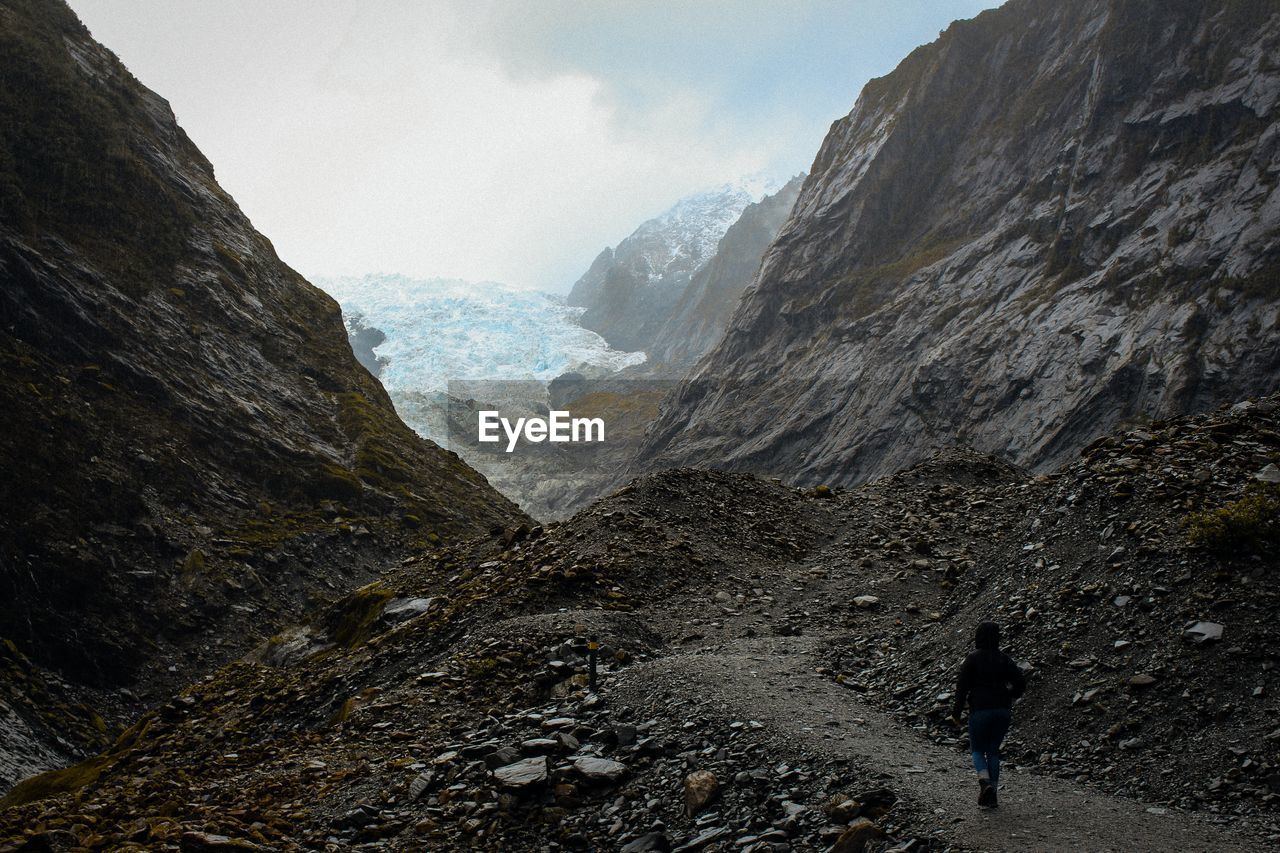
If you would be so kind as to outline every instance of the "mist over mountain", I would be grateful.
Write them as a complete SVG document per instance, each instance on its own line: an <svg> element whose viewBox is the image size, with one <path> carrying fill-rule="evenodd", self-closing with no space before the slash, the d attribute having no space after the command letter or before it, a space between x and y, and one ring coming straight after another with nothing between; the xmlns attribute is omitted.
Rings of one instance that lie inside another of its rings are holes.
<svg viewBox="0 0 1280 853"><path fill-rule="evenodd" d="M719 337L795 200L802 181L798 178L736 212L739 205L766 184L748 181L680 201L663 216L645 223L618 250L638 268L651 269L646 288L663 289L667 308L652 300L631 309L651 312L650 356L613 350L604 338L584 326L593 308L567 305L558 297L494 283L439 279L425 280L386 274L315 279L341 303L351 345L358 359L382 381L399 413L417 432L461 454L505 494L539 519L562 518L621 484L621 476L657 412L657 401ZM488 453L475 434L477 412L502 408L525 418L567 407L605 418L609 425L604 447L548 453ZM636 281L613 266L593 293L595 306L617 299L649 298L631 289ZM654 258L665 259L667 266L654 273Z"/></svg>

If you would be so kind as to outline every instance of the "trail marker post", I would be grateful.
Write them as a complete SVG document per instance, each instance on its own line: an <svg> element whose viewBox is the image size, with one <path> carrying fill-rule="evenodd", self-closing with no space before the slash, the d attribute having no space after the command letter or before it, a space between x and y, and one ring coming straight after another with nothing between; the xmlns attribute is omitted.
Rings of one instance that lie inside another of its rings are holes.
<svg viewBox="0 0 1280 853"><path fill-rule="evenodd" d="M589 693L596 693L598 681L597 676L597 662L599 646L598 638L594 635L589 638L588 645L589 677Z"/></svg>

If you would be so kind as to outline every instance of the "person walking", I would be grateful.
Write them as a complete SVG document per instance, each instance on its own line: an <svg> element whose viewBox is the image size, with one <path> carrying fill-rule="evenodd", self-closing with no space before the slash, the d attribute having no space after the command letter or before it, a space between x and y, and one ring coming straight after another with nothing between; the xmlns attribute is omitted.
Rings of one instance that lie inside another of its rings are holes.
<svg viewBox="0 0 1280 853"><path fill-rule="evenodd" d="M975 650L967 656L960 668L952 718L958 728L966 702L970 709L968 727L972 760L979 779L979 806L998 807L998 788L1000 765L1000 748L1010 726L1012 703L1025 692L1025 676L1013 659L1000 650L1000 631L997 623L986 621L978 625L975 634Z"/></svg>

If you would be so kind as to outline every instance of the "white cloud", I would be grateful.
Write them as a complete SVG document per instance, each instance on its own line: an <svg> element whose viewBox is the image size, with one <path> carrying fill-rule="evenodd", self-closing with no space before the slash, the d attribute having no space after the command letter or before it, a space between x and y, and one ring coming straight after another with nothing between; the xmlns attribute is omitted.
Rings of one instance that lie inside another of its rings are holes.
<svg viewBox="0 0 1280 853"><path fill-rule="evenodd" d="M614 244L642 221L693 190L781 164L791 171L806 166L827 124L852 102L858 85L834 77L812 32L827 32L825 17L845 8L826 0L793 14L791 4L710 2L689 4L542 2L272 0L70 0L97 37L118 53L139 78L171 101L180 122L214 164L219 178L286 260L306 274L355 274L378 271L503 281L518 286L566 289L605 245ZM950 0L946 5L977 5L979 0Z"/></svg>

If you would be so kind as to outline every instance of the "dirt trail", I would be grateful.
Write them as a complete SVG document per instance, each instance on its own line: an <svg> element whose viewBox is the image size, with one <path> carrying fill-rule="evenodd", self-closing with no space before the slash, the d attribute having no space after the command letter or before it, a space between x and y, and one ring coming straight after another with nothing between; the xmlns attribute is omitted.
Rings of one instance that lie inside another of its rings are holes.
<svg viewBox="0 0 1280 853"><path fill-rule="evenodd" d="M887 773L886 785L905 797L935 810L938 836L962 847L987 851L1131 851L1135 850L1246 851L1265 849L1217 827L1198 816L1148 808L1142 803L1097 792L1063 780L1008 768L1002 775L1001 808L989 812L975 806L976 786L972 770L960 755L940 748L864 702L856 694L815 673L818 639L807 636L733 640L707 652L671 655L629 669L609 688L622 702L637 701L659 689L715 702L731 718L756 720L771 728L782 745L801 753L837 755Z"/></svg>

